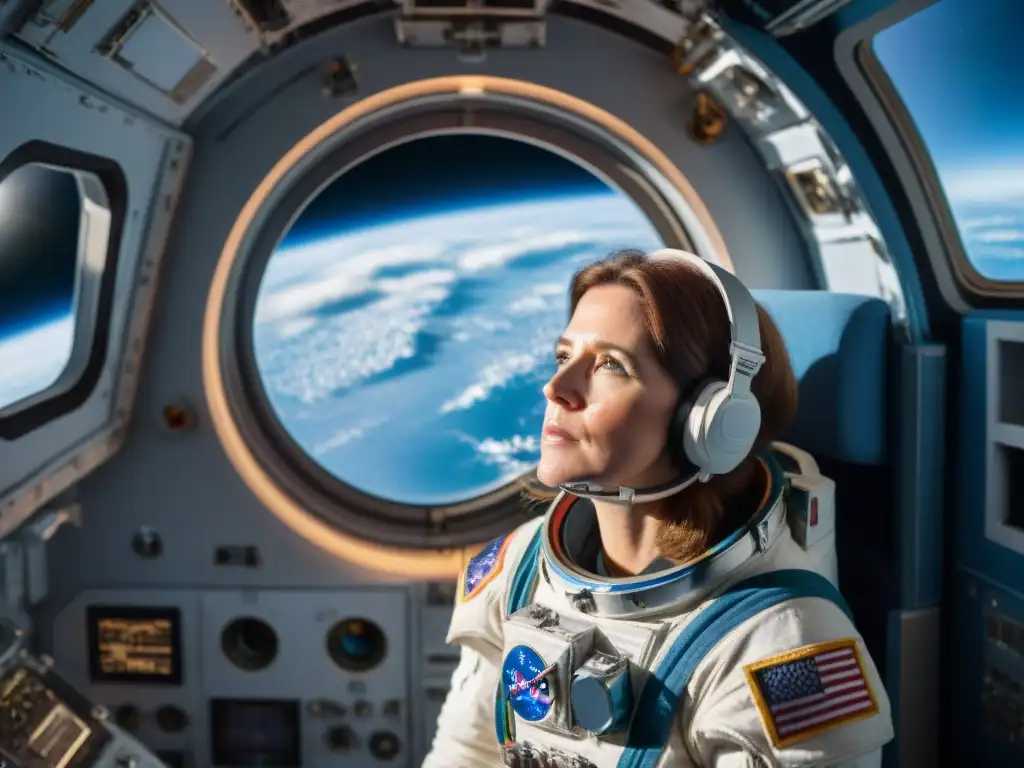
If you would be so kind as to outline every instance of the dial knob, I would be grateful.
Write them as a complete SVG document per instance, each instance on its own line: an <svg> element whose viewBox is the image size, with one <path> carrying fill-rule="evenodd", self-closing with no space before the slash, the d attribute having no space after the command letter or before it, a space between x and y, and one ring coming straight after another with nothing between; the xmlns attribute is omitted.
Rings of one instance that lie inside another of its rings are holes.
<svg viewBox="0 0 1024 768"><path fill-rule="evenodd" d="M178 733L184 730L187 726L189 721L186 713L178 707L171 705L164 705L159 708L156 713L156 721L160 729L168 733Z"/></svg>
<svg viewBox="0 0 1024 768"><path fill-rule="evenodd" d="M390 760L394 758L400 750L400 741L396 734L389 731L376 731L371 736L369 742L369 750L374 757L384 760Z"/></svg>
<svg viewBox="0 0 1024 768"><path fill-rule="evenodd" d="M115 712L115 722L120 726L130 733L134 733L138 730L140 718L138 708L131 704L125 704L118 707Z"/></svg>

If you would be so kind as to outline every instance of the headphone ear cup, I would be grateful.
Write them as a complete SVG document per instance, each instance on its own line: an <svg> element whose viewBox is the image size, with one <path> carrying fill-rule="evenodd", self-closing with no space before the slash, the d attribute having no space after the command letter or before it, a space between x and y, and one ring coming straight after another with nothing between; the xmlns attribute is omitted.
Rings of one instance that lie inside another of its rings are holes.
<svg viewBox="0 0 1024 768"><path fill-rule="evenodd" d="M685 415L684 427L682 431L684 452L687 460L701 472L712 471L705 438L706 432L705 425L708 421L709 408L714 408L717 396L726 389L726 383L716 380L707 380L698 387Z"/></svg>
<svg viewBox="0 0 1024 768"><path fill-rule="evenodd" d="M759 403L754 397L733 398L727 387L715 394L705 411L702 434L708 472L718 475L727 474L737 468L749 454L756 440L760 429L761 415Z"/></svg>
<svg viewBox="0 0 1024 768"><path fill-rule="evenodd" d="M687 436L689 417L699 396L715 379L703 379L696 382L682 395L669 428L668 441L669 452L680 470L687 471L695 467L689 455L689 450L687 446Z"/></svg>

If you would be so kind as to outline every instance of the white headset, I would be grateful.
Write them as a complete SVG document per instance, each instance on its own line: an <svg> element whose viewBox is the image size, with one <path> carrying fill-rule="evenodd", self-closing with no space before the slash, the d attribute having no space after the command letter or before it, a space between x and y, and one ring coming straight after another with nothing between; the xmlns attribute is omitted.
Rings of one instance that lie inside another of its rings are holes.
<svg viewBox="0 0 1024 768"><path fill-rule="evenodd" d="M588 482L580 482L561 485L562 490L581 497L631 504L658 500L673 495L696 481L707 482L712 476L727 474L736 469L749 454L760 430L761 418L760 405L751 390L751 384L766 359L761 351L759 324L755 301L744 285L731 273L692 254L674 249L662 249L649 255L648 259L678 259L688 264L710 281L718 291L725 306L730 326L730 368L727 382L712 377L699 382L688 397L685 392L669 431L670 447L677 456L683 457L695 468L682 477L660 486L639 490L623 487L610 492Z"/></svg>

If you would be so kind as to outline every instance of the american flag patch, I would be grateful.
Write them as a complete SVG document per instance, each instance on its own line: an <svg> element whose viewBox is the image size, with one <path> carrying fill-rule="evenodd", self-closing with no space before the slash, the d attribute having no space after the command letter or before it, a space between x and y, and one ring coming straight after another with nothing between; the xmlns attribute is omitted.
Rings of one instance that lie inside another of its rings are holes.
<svg viewBox="0 0 1024 768"><path fill-rule="evenodd" d="M809 646L745 666L744 670L755 701L768 734L776 748L782 748L804 740L833 728L878 713L878 707L862 666L855 639L844 639Z"/></svg>

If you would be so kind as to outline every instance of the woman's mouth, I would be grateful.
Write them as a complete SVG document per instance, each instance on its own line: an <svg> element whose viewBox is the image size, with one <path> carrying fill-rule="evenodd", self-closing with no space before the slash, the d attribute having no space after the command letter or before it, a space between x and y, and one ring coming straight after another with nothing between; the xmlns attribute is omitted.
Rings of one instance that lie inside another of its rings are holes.
<svg viewBox="0 0 1024 768"><path fill-rule="evenodd" d="M577 442L577 438L567 431L552 424L548 424L544 426L542 433L542 442L550 444L560 444L564 443Z"/></svg>

